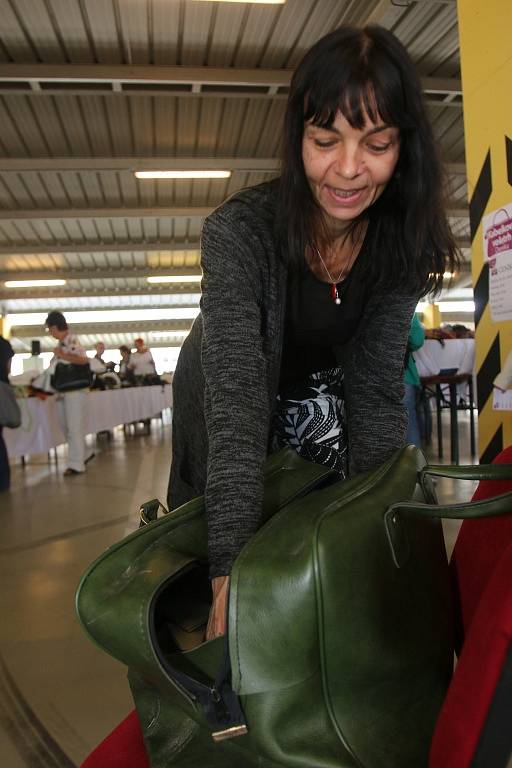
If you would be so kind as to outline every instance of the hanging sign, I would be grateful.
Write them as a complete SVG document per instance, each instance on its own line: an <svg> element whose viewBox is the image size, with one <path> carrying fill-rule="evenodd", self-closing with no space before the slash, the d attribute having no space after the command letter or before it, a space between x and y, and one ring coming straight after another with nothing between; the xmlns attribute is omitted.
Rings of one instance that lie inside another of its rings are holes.
<svg viewBox="0 0 512 768"><path fill-rule="evenodd" d="M494 388L493 393L493 410L502 411L512 411L512 390L508 390L504 391Z"/></svg>
<svg viewBox="0 0 512 768"><path fill-rule="evenodd" d="M483 216L483 228L484 254L487 259L489 267L489 301L492 320L498 322L512 319L512 203Z"/></svg>

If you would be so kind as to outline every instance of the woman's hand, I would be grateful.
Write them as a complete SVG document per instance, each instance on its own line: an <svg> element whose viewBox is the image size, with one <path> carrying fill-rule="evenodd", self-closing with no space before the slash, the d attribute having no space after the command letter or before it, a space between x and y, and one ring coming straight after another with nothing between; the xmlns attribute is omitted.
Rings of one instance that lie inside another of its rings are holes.
<svg viewBox="0 0 512 768"><path fill-rule="evenodd" d="M221 576L212 579L213 601L209 616L205 639L207 641L226 634L226 617L229 592L230 576Z"/></svg>

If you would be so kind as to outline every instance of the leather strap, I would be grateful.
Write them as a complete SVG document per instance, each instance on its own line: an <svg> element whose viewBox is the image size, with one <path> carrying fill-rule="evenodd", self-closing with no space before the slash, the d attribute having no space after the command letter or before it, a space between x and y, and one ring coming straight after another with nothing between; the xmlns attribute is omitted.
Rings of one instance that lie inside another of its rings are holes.
<svg viewBox="0 0 512 768"><path fill-rule="evenodd" d="M393 519L403 515L415 515L433 518L464 519L482 518L507 514L512 514L512 491L496 497L473 502L465 502L458 504L441 504L433 505L417 502L399 502L390 506L384 515L387 526L389 522L394 525Z"/></svg>
<svg viewBox="0 0 512 768"><path fill-rule="evenodd" d="M409 543L402 518L413 516L432 518L461 519L473 519L512 514L512 491L495 497L473 502L470 501L456 504L435 504L433 495L428 492L428 478L434 476L449 477L459 479L484 480L512 480L512 464L498 464L494 465L466 466L445 466L439 465L427 466L418 473L419 481L427 499L432 500L431 504L412 501L397 502L389 507L383 516L387 536L395 565L399 568L407 561L410 553Z"/></svg>
<svg viewBox="0 0 512 768"><path fill-rule="evenodd" d="M433 465L429 465L423 468L420 472L420 480L424 475L452 478L456 479L487 480L512 480L512 464L482 464L484 465L453 466Z"/></svg>

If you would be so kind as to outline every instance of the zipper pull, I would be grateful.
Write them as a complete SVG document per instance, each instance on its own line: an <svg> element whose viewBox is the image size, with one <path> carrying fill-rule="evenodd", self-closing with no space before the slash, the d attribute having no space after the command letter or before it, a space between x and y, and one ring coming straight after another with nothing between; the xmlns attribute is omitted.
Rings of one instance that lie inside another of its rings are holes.
<svg viewBox="0 0 512 768"><path fill-rule="evenodd" d="M227 708L217 688L215 686L210 689L212 699L219 724L229 723L231 719ZM217 742L247 734L247 727L244 723L239 725L231 726L211 733L213 740Z"/></svg>

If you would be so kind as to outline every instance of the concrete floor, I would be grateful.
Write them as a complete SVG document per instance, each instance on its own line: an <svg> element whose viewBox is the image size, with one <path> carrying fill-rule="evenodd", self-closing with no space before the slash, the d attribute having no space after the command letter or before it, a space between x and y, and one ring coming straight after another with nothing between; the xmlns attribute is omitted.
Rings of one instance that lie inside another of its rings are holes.
<svg viewBox="0 0 512 768"><path fill-rule="evenodd" d="M170 460L170 426L154 421L151 435L125 436L119 427L110 443L105 438L95 444L96 456L88 465L86 475L63 478L65 447L58 450L58 463L48 464L46 456L32 457L25 467L12 466L12 492L0 496L2 531L0 548L0 696L0 765L4 768L70 767L79 765L88 753L132 708L124 667L93 646L81 630L74 613L74 594L80 577L87 565L107 547L137 527L139 503L157 496L165 500Z"/></svg>
<svg viewBox="0 0 512 768"><path fill-rule="evenodd" d="M164 426L154 420L151 435L126 435L118 427L110 442L104 439L95 443L96 456L90 463L84 476L63 478L65 447L50 464L45 456L32 457L25 467L13 465L12 492L0 495L2 533L0 545L0 768L71 768L78 766L95 745L132 709L125 668L94 646L84 635L73 613L75 589L86 566L105 549L138 526L138 504L156 496L165 500L170 458L170 427L168 414ZM446 502L470 497L476 484L439 480L438 493ZM467 419L461 418L461 463L470 463ZM457 523L446 526L447 546L450 551L458 529Z"/></svg>

